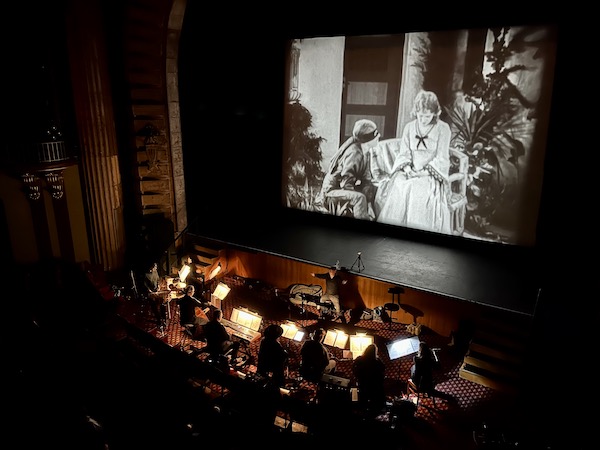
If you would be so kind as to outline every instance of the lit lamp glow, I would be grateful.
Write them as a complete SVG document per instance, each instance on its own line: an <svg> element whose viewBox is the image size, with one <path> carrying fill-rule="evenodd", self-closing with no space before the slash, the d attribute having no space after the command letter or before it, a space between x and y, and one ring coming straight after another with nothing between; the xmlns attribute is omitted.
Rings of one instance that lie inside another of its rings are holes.
<svg viewBox="0 0 600 450"><path fill-rule="evenodd" d="M373 343L374 341L373 337L368 335L365 333L358 333L355 335L350 337L350 350L352 353L353 359L355 359L363 353L366 347Z"/></svg>
<svg viewBox="0 0 600 450"><path fill-rule="evenodd" d="M286 338L294 340L300 342L304 338L305 332L298 329L296 324L289 321L281 325L284 331L282 336Z"/></svg>
<svg viewBox="0 0 600 450"><path fill-rule="evenodd" d="M222 266L220 262L219 262L217 266L211 271L209 275L208 280L211 280L222 271Z"/></svg>
<svg viewBox="0 0 600 450"><path fill-rule="evenodd" d="M348 341L348 335L344 331L338 330L328 330L325 337L323 344L328 345L343 349L345 348Z"/></svg>
<svg viewBox="0 0 600 450"><path fill-rule="evenodd" d="M191 270L191 268L189 265L185 264L184 264L179 271L179 276L180 282L185 282L185 281Z"/></svg>
<svg viewBox="0 0 600 450"><path fill-rule="evenodd" d="M251 328L252 324L253 321L255 316L245 311L241 310L240 309L238 316L236 323L237 323L248 328Z"/></svg>
<svg viewBox="0 0 600 450"><path fill-rule="evenodd" d="M236 308L233 308L230 318L230 321L255 331L258 331L260 327L262 321L262 317L258 314L250 311L245 308L240 307Z"/></svg>
<svg viewBox="0 0 600 450"><path fill-rule="evenodd" d="M226 296L227 296L231 289L230 287L225 284L221 282L220 282L215 289L215 290L212 295L222 300L224 300Z"/></svg>
<svg viewBox="0 0 600 450"><path fill-rule="evenodd" d="M225 299L225 298L230 292L231 288L224 283L220 282L217 286L212 294L211 302L216 308L221 309L221 301Z"/></svg>

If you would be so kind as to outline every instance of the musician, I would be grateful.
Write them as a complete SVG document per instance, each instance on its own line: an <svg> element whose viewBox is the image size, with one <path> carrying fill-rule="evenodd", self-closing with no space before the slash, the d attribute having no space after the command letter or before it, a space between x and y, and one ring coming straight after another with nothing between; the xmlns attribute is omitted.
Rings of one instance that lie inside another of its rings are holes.
<svg viewBox="0 0 600 450"><path fill-rule="evenodd" d="M148 292L157 292L159 288L160 276L158 272L158 265L156 262L152 262L145 274L144 279L144 285Z"/></svg>
<svg viewBox="0 0 600 450"><path fill-rule="evenodd" d="M145 273L143 281L146 291L146 295L149 300L152 311L156 319L157 325L161 328L165 329L167 320L167 306L159 294L161 278L158 272L158 263L152 262Z"/></svg>
<svg viewBox="0 0 600 450"><path fill-rule="evenodd" d="M198 278L195 267L192 259L188 254L181 259L182 266L189 266L190 270L187 276L184 280L187 285L194 285L195 289L197 295L202 298L204 297L204 277L203 275Z"/></svg>
<svg viewBox="0 0 600 450"><path fill-rule="evenodd" d="M326 273L311 273L311 276L317 278L325 280L325 292L321 297L321 302L331 302L333 305L336 313L343 323L347 323L341 308L340 299L340 290L341 286L346 284L348 280L343 280L337 272L337 266L331 266Z"/></svg>
<svg viewBox="0 0 600 450"><path fill-rule="evenodd" d="M231 360L233 362L237 359L240 343L239 341L234 341L221 321L223 313L221 309L213 309L209 322L204 327L204 336L206 340L209 353L212 357L216 358L221 355L224 355L230 352Z"/></svg>
<svg viewBox="0 0 600 450"><path fill-rule="evenodd" d="M359 406L367 413L376 414L380 412L385 405L386 397L384 386L385 374L385 365L378 355L378 347L374 343L367 346L361 355L354 360L352 368L359 389L358 394Z"/></svg>
<svg viewBox="0 0 600 450"><path fill-rule="evenodd" d="M280 325L272 324L265 328L262 339L260 343L258 354L257 367L258 373L265 377L270 379L273 383L280 387L285 385L286 378L285 374L289 356L287 351L282 345L278 338L282 336L284 330Z"/></svg>
<svg viewBox="0 0 600 450"><path fill-rule="evenodd" d="M208 322L208 318L206 312L208 304L204 303L195 297L194 298L195 288L193 285L187 285L185 289L185 295L177 300L177 304L179 305L180 319L180 325L185 326L188 324L193 324L194 326L192 330L193 339L202 339L204 336L203 327Z"/></svg>
<svg viewBox="0 0 600 450"><path fill-rule="evenodd" d="M322 343L326 334L324 328L318 328L310 335L310 339L304 342L301 349L301 359L299 371L300 375L306 380L314 382L319 382L324 373L331 374L335 371L336 361L329 351L326 346Z"/></svg>
<svg viewBox="0 0 600 450"><path fill-rule="evenodd" d="M413 358L413 364L410 369L411 378L420 391L431 393L434 389L433 376L433 371L435 359L433 352L425 341L420 341L418 352Z"/></svg>

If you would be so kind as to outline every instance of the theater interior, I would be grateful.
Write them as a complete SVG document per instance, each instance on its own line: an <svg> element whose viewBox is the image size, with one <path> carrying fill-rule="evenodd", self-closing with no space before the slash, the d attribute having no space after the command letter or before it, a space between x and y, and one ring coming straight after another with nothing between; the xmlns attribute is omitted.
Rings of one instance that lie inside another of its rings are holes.
<svg viewBox="0 0 600 450"><path fill-rule="evenodd" d="M566 75L577 65L572 47L581 43L554 7L531 13L517 8L485 6L476 20L450 4L422 15L383 5L326 13L307 4L256 10L255 6L205 5L187 0L54 0L34 5L7 5L4 45L8 118L3 122L5 142L0 152L0 265L7 276L5 346L10 436L18 449L53 444L62 448L175 449L214 445L224 448L303 448L315 444L351 449L373 444L392 449L584 449L590 427L583 407L590 396L571 372L589 361L591 325L598 312L583 276L589 227L580 204L589 208L587 176L565 182L565 165L586 171L585 163L565 163L563 123L574 110ZM286 51L289 40L320 36L408 33L412 31L503 27L549 25L556 29L553 81L543 102L549 107L542 166L543 178L533 244L515 245L445 235L289 208L282 201L282 125L287 94ZM207 314L219 307L233 337L241 343L241 359L220 366L207 355L205 341L192 339L179 321L180 273L188 257L197 297L208 303ZM386 408L369 415L358 409L352 364L366 342L375 343L385 364ZM274 394L255 366L263 330L272 323L285 328L280 340L290 355L285 384ZM316 328L325 328L328 348L337 361L336 373L313 384L298 375L300 348ZM435 348L435 395L411 392L408 382L415 348L395 353L416 338ZM318 299L325 283L310 276L335 265L346 283L340 293L344 319L332 317ZM168 288L153 298L143 290L144 271L153 260ZM157 303L163 306L167 320L161 324L153 311Z"/></svg>

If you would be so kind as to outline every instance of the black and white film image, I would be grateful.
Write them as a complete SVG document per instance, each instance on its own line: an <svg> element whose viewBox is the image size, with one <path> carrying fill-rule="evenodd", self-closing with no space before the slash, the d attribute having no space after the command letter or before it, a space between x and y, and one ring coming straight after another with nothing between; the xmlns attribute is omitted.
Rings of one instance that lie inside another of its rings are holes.
<svg viewBox="0 0 600 450"><path fill-rule="evenodd" d="M283 201L287 208L348 217L431 232L505 244L529 246L534 244L541 192L556 51L556 32L551 26L508 27L406 33L389 35L314 37L289 41L287 65L288 98L285 105L283 159Z"/></svg>

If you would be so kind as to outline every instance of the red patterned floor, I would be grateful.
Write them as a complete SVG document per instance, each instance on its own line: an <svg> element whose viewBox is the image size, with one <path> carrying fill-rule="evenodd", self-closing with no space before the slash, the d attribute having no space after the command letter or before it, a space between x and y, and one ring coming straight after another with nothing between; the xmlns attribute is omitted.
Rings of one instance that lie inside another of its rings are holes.
<svg viewBox="0 0 600 450"><path fill-rule="evenodd" d="M421 424L408 430L409 440L419 449L419 443L426 446L439 439L445 445L439 448L477 448L473 441L473 431L484 422L501 422L509 418L515 399L507 395L459 377L459 369L462 362L462 355L456 355L447 338L426 330L419 336L434 348L439 348L440 365L435 375L436 389L441 393L434 408L432 400L427 398L421 400L415 414L416 423ZM412 355L390 360L385 343L403 337L410 337L406 324L394 323L390 324L375 320L361 320L353 326L319 320L318 311L309 305L304 315L277 299L273 299L239 286L235 286L222 304L225 318L229 318L234 307L245 306L259 313L263 318L260 331L272 323L281 323L289 318L308 331L317 326L340 328L345 327L350 333L355 328L373 336L380 350L380 356L386 364L386 389L389 400L406 398L406 384L412 362ZM173 301L171 305L171 319L164 334L157 330L150 312L142 312L132 300L122 307L121 314L137 326L155 335L170 346L187 348L192 347L202 348L203 342L193 341L185 336L178 320L178 311ZM281 341L287 346L290 354L289 375L289 386L293 395L309 398L316 394L316 386L311 383L297 380L298 357L301 343L281 337ZM344 360L342 350L333 346L330 351L339 359L336 371L337 376L350 379L352 384L351 360ZM255 361L259 343L258 339L249 344L248 351ZM239 371L247 374L255 373L256 368L251 361ZM198 358L204 359L207 354L199 354ZM381 417L382 422L390 417ZM410 448L406 442L403 448Z"/></svg>

